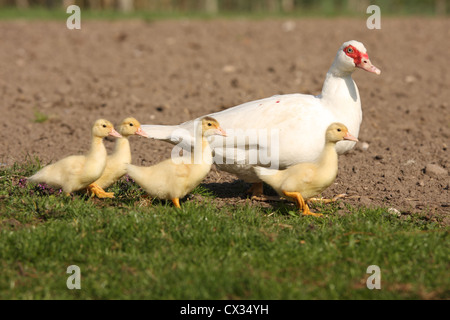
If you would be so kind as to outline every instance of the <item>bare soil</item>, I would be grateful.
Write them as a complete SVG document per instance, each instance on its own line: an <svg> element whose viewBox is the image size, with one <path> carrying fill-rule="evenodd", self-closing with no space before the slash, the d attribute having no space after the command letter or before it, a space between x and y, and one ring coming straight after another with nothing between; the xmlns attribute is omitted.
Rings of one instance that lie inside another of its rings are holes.
<svg viewBox="0 0 450 320"><path fill-rule="evenodd" d="M422 212L448 221L450 210L449 184L450 156L450 83L448 53L450 49L450 20L425 18L384 18L381 30L368 30L364 19L329 19L267 20L258 21L232 20L193 21L185 20L153 22L133 21L82 21L82 30L67 30L64 21L0 21L0 142L0 161L4 166L24 161L28 155L39 157L44 164L68 155L84 153L89 147L90 127L97 118L106 118L116 124L127 116L134 116L143 124L176 124L249 101L274 95L299 92L314 94L320 93L324 78L339 46L345 41L353 39L364 42L373 63L383 71L380 77L358 69L353 76L360 90L364 118L360 134L360 142L354 150L340 157L339 174L334 185L322 194L327 197L343 192L353 196L340 202L346 204L395 208L403 213ZM226 173L213 170L204 182L217 196L218 205L233 204L247 201L255 205L270 206L275 204L252 202L246 198L245 191L249 185ZM150 165L170 156L171 144L133 136L132 143L133 164ZM47 115L47 121L37 122L37 112ZM106 139L107 149L112 150L114 140ZM425 168L431 164L437 165L439 169Z"/></svg>

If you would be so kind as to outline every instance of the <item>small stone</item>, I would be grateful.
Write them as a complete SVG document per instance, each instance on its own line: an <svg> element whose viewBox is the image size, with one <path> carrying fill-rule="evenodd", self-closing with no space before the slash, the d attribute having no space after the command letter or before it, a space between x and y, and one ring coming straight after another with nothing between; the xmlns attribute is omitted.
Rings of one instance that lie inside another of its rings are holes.
<svg viewBox="0 0 450 320"><path fill-rule="evenodd" d="M442 177L448 175L448 171L440 166L435 164L428 164L425 168L425 174L433 178L437 178Z"/></svg>
<svg viewBox="0 0 450 320"><path fill-rule="evenodd" d="M401 216L401 212L398 210L394 208L390 208L386 211L389 213L397 216Z"/></svg>
<svg viewBox="0 0 450 320"><path fill-rule="evenodd" d="M369 144L367 142L363 142L361 145L361 149L365 151L369 149Z"/></svg>
<svg viewBox="0 0 450 320"><path fill-rule="evenodd" d="M236 67L232 65L225 65L222 70L223 72L228 73L234 73L236 71Z"/></svg>
<svg viewBox="0 0 450 320"><path fill-rule="evenodd" d="M409 75L405 77L405 82L408 83L412 83L417 81L417 78L416 77L412 75Z"/></svg>

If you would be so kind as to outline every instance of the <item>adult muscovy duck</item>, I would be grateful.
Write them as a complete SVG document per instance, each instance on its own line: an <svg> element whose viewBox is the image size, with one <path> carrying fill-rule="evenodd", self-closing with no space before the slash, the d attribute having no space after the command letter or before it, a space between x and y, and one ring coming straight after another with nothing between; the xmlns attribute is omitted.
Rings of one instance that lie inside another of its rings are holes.
<svg viewBox="0 0 450 320"><path fill-rule="evenodd" d="M208 115L216 119L227 132L228 138L216 137L209 143L215 154L214 161L219 169L236 175L247 182L254 183L253 195L262 194L262 183L253 170L254 165L268 165L266 156L270 154L271 166L283 169L298 163L315 161L321 154L325 141L325 132L330 124L337 122L343 123L354 136L358 137L362 116L361 103L358 89L351 76L357 67L378 75L382 72L372 64L363 43L353 40L343 43L339 49L331 66L326 75L321 94L316 96L301 94L286 94L249 102L215 113ZM197 119L177 125L166 126L162 125L141 125L149 138L167 141L182 147L193 145L194 129ZM341 141L336 144L336 153L341 154L353 148L356 143L351 141ZM264 161L254 159L253 150L258 150L259 155L266 153ZM252 138L256 131L257 139Z"/></svg>

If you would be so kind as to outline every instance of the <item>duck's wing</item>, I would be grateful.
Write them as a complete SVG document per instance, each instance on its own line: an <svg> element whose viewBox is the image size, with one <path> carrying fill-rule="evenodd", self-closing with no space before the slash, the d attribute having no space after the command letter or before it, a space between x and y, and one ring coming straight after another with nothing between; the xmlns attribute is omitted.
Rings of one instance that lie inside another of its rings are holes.
<svg viewBox="0 0 450 320"><path fill-rule="evenodd" d="M318 98L310 95L294 94L276 96L246 104L211 115L218 120L227 133L227 137L215 136L211 138L210 146L215 151L215 159L228 159L227 163L241 163L245 160L250 160L252 153L261 156L273 157L275 153L279 155L280 165L284 167L294 161L300 149L308 150L307 148L312 147L311 154L307 158L314 159L317 155L315 149L323 147L324 133L329 120L329 112L323 108ZM259 158L258 165L264 166L269 165Z"/></svg>
<svg viewBox="0 0 450 320"><path fill-rule="evenodd" d="M295 94L284 94L249 102L218 112L206 115L216 119L225 130L229 137L242 136L242 132L248 132L248 130L263 130L278 129L288 123L288 126L294 125L297 118L303 113L309 111L301 109L316 107L320 104L320 100L316 97L311 95ZM193 145L196 122L198 124L203 116L196 119L177 125L142 125L142 129L146 132L149 138L166 141L183 147ZM212 148L217 147L224 143L220 137L214 137L211 142ZM245 142L245 146L258 145L252 140Z"/></svg>

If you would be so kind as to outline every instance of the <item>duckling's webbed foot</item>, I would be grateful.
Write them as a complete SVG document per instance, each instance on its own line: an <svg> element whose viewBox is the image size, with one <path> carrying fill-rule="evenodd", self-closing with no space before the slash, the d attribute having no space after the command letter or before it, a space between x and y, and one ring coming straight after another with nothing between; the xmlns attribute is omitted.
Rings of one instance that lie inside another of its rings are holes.
<svg viewBox="0 0 450 320"><path fill-rule="evenodd" d="M321 198L311 198L306 201L309 203L321 203L325 204L333 202L336 202L338 199L347 197L349 195L345 194L339 194L337 195L331 199Z"/></svg>
<svg viewBox="0 0 450 320"><path fill-rule="evenodd" d="M294 199L296 203L303 215L310 215L318 217L323 216L323 215L319 213L315 213L310 210L307 204L300 193L298 192L291 192L283 191L283 194L288 197Z"/></svg>
<svg viewBox="0 0 450 320"><path fill-rule="evenodd" d="M98 185L94 183L93 183L87 187L88 191L91 195L91 197L97 196L99 198L114 198L114 193L110 192L106 192Z"/></svg>

